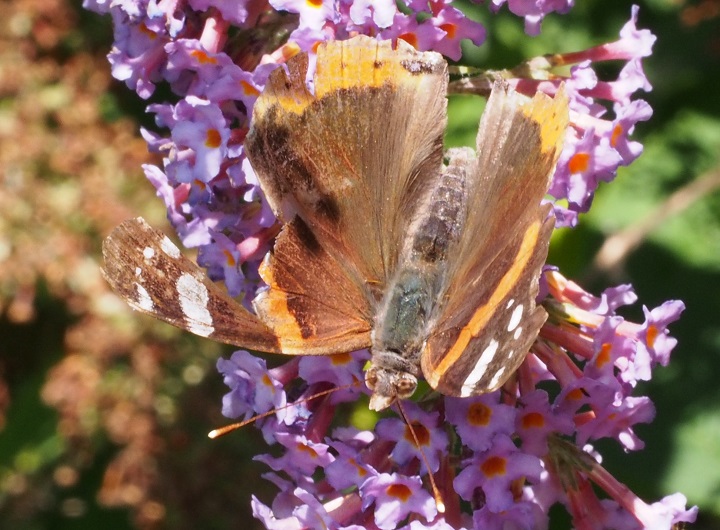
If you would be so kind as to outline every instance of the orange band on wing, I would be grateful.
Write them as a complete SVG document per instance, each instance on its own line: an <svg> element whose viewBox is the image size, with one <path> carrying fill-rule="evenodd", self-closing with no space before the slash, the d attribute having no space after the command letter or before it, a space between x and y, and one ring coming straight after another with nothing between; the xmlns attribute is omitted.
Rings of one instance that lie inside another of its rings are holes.
<svg viewBox="0 0 720 530"><path fill-rule="evenodd" d="M503 276L487 302L475 311L467 325L463 327L455 343L443 358L440 364L433 370L432 374L425 374L431 386L436 387L439 379L457 360L464 352L472 338L476 337L485 326L494 313L496 308L517 283L517 279L523 271L534 254L533 250L537 243L540 229L542 224L539 220L528 226L519 249L511 266Z"/></svg>
<svg viewBox="0 0 720 530"><path fill-rule="evenodd" d="M391 41L378 41L370 37L358 36L349 41L333 41L321 44L317 50L316 70L314 78L314 96L309 92L303 82L307 67L294 79L295 84L291 87L285 84L286 75L281 72L272 74L268 86L255 104L253 113L256 120L265 115L272 106L279 105L283 112L300 115L316 101L341 90L356 89L365 90L389 85L397 87L406 85L415 90L419 83L434 86L434 75L445 76L445 62L440 54L433 52L419 52L402 40L398 40L396 50L392 46ZM294 58L290 61L301 60Z"/></svg>
<svg viewBox="0 0 720 530"><path fill-rule="evenodd" d="M380 87L385 84L398 85L408 84L413 87L422 82L427 82L427 75L421 76L415 75L423 68L429 71L440 72L444 62L441 56L433 52L420 53L403 41L398 41L396 51L392 47L390 41L377 41L371 38L356 37L352 42L338 45L324 44L318 50L317 68L315 82L315 92L318 99L337 91L355 88L367 89L374 87ZM413 60L419 70L413 74L411 64ZM370 47L375 47L375 54L367 53Z"/></svg>
<svg viewBox="0 0 720 530"><path fill-rule="evenodd" d="M302 331L299 322L288 306L286 295L277 285L270 266L267 264L267 256L260 268L260 274L264 282L269 286L268 290L258 294L256 310L262 311L261 316L266 324L272 329L280 345L281 352L287 354L303 354L303 350L294 346L302 342Z"/></svg>
<svg viewBox="0 0 720 530"><path fill-rule="evenodd" d="M522 110L525 116L540 125L541 152L546 153L552 150L559 155L562 149L569 118L568 113L568 97L562 84L553 99L539 91L528 104L523 105Z"/></svg>

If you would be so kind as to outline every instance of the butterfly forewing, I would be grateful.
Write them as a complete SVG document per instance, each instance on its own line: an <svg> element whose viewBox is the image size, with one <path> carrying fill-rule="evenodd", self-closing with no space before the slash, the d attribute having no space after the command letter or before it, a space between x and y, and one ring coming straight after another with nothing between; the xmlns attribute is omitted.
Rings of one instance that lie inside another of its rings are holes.
<svg viewBox="0 0 720 530"><path fill-rule="evenodd" d="M546 257L549 238L555 219L551 217L534 224L507 245L513 251L499 254L485 267L483 279L470 286L464 304L454 304L456 314L444 314L443 327L434 331L428 340L422 359L423 372L433 386L443 394L463 397L491 391L501 386L523 361L547 316L545 310L535 304L540 273ZM437 360L433 366L428 363L432 358ZM479 291L483 297L476 296Z"/></svg>
<svg viewBox="0 0 720 530"><path fill-rule="evenodd" d="M422 356L423 374L432 386L447 395L465 396L490 391L502 385L522 361L546 318L545 311L535 305L540 273L545 260L554 220L549 214L550 207L541 205L562 146L567 120L567 100L562 91L553 99L539 94L531 101L522 103L519 95L496 83L482 119L478 136L477 159L468 175L468 216L447 277L447 283Z"/></svg>
<svg viewBox="0 0 720 530"><path fill-rule="evenodd" d="M374 322L374 307L395 267L409 221L425 196L432 193L442 160L442 141L445 124L446 63L438 53L420 53L400 40L395 50L389 41L379 42L366 36L343 42L335 42L319 47L313 95L306 86L308 59L304 54L288 61L288 74L282 69L275 70L254 108L253 126L244 146L271 205L280 219L292 226L283 231L260 273L270 289L255 300L256 311L281 339L283 350L288 353L307 353L307 346L323 344L326 354L369 346L369 334Z"/></svg>
<svg viewBox="0 0 720 530"><path fill-rule="evenodd" d="M197 265L181 254L180 250L161 232L151 228L141 217L123 222L105 240L103 246L104 266L103 273L113 289L135 309L193 333L222 342L251 349L269 352L280 352L280 344L274 333L254 315L209 279Z"/></svg>
<svg viewBox="0 0 720 530"><path fill-rule="evenodd" d="M301 218L320 245L344 264L359 284L381 289L394 269L407 222L423 196L431 191L442 160L442 143L446 120L447 65L438 53L419 53L400 39L395 50L389 41L380 42L368 37L359 36L348 41L329 43L318 48L313 95L306 86L307 55L298 55L288 62L289 75L280 68L274 72L253 110L253 124L245 144L245 148L271 205L282 222L290 222L295 215Z"/></svg>

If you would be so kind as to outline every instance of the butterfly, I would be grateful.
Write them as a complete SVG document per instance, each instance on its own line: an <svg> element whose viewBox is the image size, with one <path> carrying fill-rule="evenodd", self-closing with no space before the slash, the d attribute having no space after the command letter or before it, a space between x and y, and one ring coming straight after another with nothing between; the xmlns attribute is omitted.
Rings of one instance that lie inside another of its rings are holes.
<svg viewBox="0 0 720 530"><path fill-rule="evenodd" d="M136 309L201 336L252 350L293 355L325 355L371 348L372 358L364 380L371 391L370 407L377 411L412 395L421 376L435 389L448 396L470 396L499 389L522 363L548 315L535 301L554 223L551 204L542 204L562 146L568 119L568 100L562 89L552 98L541 93L527 99L501 81L495 82L479 126L476 150L464 148L443 151L448 73L446 61L436 52L419 52L399 39L396 46L360 35L346 41L326 42L317 49L315 75L308 77L309 57L301 53L273 72L254 107L251 128L243 146L282 229L259 269L265 285L254 298L251 312L213 282L164 235L139 218L120 224L104 241L104 275L117 293Z"/></svg>

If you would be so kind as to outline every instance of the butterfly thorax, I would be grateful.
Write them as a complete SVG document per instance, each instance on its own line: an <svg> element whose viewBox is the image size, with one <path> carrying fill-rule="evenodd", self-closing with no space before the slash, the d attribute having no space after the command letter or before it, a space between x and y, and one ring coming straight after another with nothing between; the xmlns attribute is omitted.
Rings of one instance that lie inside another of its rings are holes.
<svg viewBox="0 0 720 530"><path fill-rule="evenodd" d="M466 209L464 182L467 160L471 158L471 150L453 150L449 164L442 173L435 188L429 191L427 199L418 209L415 220L410 225L398 266L379 305L372 335L372 363L366 374L366 384L372 391L370 409L382 410L398 399L408 398L414 393L420 374L420 359L427 335L439 308L447 269L448 250L459 238Z"/></svg>

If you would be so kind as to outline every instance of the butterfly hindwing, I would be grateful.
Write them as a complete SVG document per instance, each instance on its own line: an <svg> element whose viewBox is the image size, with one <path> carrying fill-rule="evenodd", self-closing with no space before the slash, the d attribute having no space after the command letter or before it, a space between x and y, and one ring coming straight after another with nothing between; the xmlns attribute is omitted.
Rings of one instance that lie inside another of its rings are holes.
<svg viewBox="0 0 720 530"><path fill-rule="evenodd" d="M273 252L268 255L260 269L260 273L268 288L258 293L253 303L258 316L276 332L283 354L328 354L354 351L370 346L370 336L372 325L372 308L363 291L348 275L346 269L319 245L302 220L297 217L284 226L276 241Z"/></svg>

